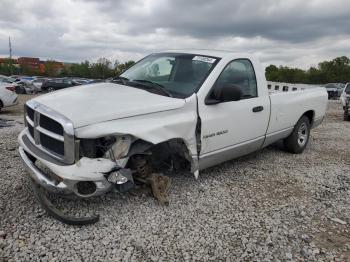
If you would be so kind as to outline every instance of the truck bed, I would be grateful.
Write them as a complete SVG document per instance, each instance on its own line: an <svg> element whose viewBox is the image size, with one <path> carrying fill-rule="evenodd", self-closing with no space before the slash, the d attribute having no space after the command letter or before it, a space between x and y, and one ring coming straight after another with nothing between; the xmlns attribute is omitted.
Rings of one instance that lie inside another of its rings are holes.
<svg viewBox="0 0 350 262"><path fill-rule="evenodd" d="M298 120L300 116L309 110L313 117L313 124L321 122L326 110L328 101L328 96L325 88L321 87L305 85L304 87L300 86L294 86L299 89L292 91L286 91L276 90L269 93L271 106L270 123L266 134L268 134L287 129L292 129L295 124ZM289 89L294 87L288 86Z"/></svg>
<svg viewBox="0 0 350 262"><path fill-rule="evenodd" d="M322 86L318 85L302 84L280 82L267 81L267 85L269 92L269 93L282 92L291 92L295 91L306 90L312 88L318 88Z"/></svg>

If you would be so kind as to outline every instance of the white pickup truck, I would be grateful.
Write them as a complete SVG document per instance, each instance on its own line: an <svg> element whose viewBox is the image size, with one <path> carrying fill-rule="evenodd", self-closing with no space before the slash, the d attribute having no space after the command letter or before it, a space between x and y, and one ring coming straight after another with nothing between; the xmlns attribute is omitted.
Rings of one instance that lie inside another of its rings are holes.
<svg viewBox="0 0 350 262"><path fill-rule="evenodd" d="M34 98L26 103L25 118L26 127L19 135L19 153L31 177L36 183L50 191L70 193L74 193L80 197L90 197L103 194L111 190L126 190L132 187L135 179L146 180L155 173L168 173L168 171L187 171L193 173L197 179L200 170L263 148L283 138L287 150L292 153L302 153L309 141L310 129L320 124L324 118L327 105L327 91L323 88L313 88L292 92L276 92L269 94L263 68L258 60L250 55L224 51L178 50L152 54L141 60L110 83L102 83L75 87ZM49 171L44 173L42 166Z"/></svg>

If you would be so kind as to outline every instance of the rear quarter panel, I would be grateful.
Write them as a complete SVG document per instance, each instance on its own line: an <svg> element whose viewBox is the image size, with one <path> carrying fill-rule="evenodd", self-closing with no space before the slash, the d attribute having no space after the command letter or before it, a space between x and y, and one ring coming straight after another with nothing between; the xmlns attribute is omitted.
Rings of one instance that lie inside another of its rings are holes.
<svg viewBox="0 0 350 262"><path fill-rule="evenodd" d="M309 111L313 111L314 115L313 120L318 120L323 118L325 114L327 108L328 102L328 97L327 93L325 89L320 87L321 88L311 88L309 89L291 92L278 92L270 94L271 106L271 114L269 127L267 133L268 134L292 127L296 124L299 119L305 112Z"/></svg>

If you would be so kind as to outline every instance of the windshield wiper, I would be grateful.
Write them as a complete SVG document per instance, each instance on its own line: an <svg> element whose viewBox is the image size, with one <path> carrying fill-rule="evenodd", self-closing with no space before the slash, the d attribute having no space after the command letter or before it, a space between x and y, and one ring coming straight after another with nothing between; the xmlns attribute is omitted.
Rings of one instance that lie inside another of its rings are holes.
<svg viewBox="0 0 350 262"><path fill-rule="evenodd" d="M124 85L126 85L126 82L130 80L129 79L125 77L120 76L116 76L111 82L120 82Z"/></svg>
<svg viewBox="0 0 350 262"><path fill-rule="evenodd" d="M164 86L158 83L152 81L140 79L135 79L137 80L133 80L130 82L134 82L142 84L144 86L154 88L158 90L159 90L165 94L169 97L173 97L173 95L167 90L166 90ZM147 83L153 85L151 86L147 85Z"/></svg>

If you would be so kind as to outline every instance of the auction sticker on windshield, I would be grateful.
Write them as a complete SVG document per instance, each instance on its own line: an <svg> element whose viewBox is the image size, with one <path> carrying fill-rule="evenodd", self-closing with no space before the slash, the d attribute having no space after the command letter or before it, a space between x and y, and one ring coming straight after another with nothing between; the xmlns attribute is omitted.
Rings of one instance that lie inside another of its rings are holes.
<svg viewBox="0 0 350 262"><path fill-rule="evenodd" d="M199 61L209 63L213 63L217 60L214 58L212 58L204 56L196 56L191 60L195 61Z"/></svg>

